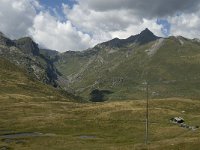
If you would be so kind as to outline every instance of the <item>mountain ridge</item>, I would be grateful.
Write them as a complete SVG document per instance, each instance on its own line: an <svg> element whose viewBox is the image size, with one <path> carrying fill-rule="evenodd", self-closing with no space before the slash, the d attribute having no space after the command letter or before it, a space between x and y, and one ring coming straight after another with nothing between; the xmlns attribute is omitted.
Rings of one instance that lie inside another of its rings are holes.
<svg viewBox="0 0 200 150"><path fill-rule="evenodd" d="M18 65L26 69L29 73L34 75L40 81L65 90L78 96L83 97L86 101L95 99L101 97L102 101L116 99L140 99L144 98L143 84L145 80L150 82L148 83L157 83L152 86L153 98L162 98L174 96L187 98L200 97L198 93L200 89L197 83L191 84L195 79L199 79L200 74L199 69L200 43L196 40L188 39L180 36L174 37L162 38L154 35L150 30L146 29L139 34L131 36L126 39L122 39L116 38L109 41L98 44L92 48L82 51L68 51L61 53L54 51L42 49L39 49L38 45L29 37L22 38L18 40L13 41L7 38L3 39L0 45L0 52L1 56ZM191 87L187 90L183 87L189 86ZM7 46L5 41L8 41Z"/></svg>
<svg viewBox="0 0 200 150"><path fill-rule="evenodd" d="M194 82L192 78L199 78L200 71L198 57L200 53L200 46L198 42L186 38L176 37L161 38L153 35L146 28L146 31L142 32L142 35L150 35L150 41L148 37L144 43L137 42L136 38L140 40L141 34L127 38L124 40L131 39L131 43L122 41L127 44L118 43L119 39L114 39L110 41L99 44L93 48L80 52L67 52L60 55L58 60L55 64L57 68L68 81L67 87L74 89L74 93L80 95L86 99L91 99L91 94L96 93L102 95L105 90L110 92L103 97L106 99L140 99L144 98L143 84L147 79L150 83L154 83L157 85L153 85L152 90L155 90L153 96L155 98L162 98L174 96L181 97L199 97L198 91L200 90L196 83L192 86L190 82ZM192 87L185 92L184 86L187 85ZM191 78L191 81L188 81L184 78ZM194 68L191 71L190 68ZM195 87L198 87L196 90Z"/></svg>
<svg viewBox="0 0 200 150"><path fill-rule="evenodd" d="M121 47L125 45L137 43L138 44L145 44L152 41L159 39L161 37L155 36L147 27L146 29L141 32L141 33L134 35L131 36L125 39L123 39L115 38L109 41L104 42L96 45L95 47L102 46L117 47Z"/></svg>

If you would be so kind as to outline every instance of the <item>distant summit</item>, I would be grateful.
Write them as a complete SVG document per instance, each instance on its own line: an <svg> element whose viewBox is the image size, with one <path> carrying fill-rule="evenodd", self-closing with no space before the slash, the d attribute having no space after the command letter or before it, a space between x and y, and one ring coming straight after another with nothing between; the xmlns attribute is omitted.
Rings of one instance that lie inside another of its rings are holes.
<svg viewBox="0 0 200 150"><path fill-rule="evenodd" d="M160 38L156 36L147 28L146 29L141 32L141 33L137 35L131 36L130 37L126 39L126 41L128 44L131 43L145 44L149 42L154 41Z"/></svg>
<svg viewBox="0 0 200 150"><path fill-rule="evenodd" d="M147 28L146 29L142 31L139 35L144 38L150 37L149 38L153 40L154 40L158 38L156 35L155 36L153 32L152 32Z"/></svg>
<svg viewBox="0 0 200 150"><path fill-rule="evenodd" d="M139 34L130 36L129 38L125 39L123 39L115 38L109 41L105 42L101 44L98 44L102 46L113 47L122 47L127 45L136 43L137 44L142 44L140 45L144 44L154 41L160 38L161 37L159 37L155 35L147 28L144 30Z"/></svg>
<svg viewBox="0 0 200 150"><path fill-rule="evenodd" d="M140 33L141 34L151 35L149 34L154 35L148 28L147 28Z"/></svg>

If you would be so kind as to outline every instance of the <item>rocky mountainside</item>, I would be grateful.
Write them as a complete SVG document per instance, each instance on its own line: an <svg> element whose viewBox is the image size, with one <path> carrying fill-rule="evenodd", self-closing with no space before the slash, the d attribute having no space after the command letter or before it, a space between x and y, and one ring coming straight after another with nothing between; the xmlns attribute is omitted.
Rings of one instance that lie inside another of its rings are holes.
<svg viewBox="0 0 200 150"><path fill-rule="evenodd" d="M54 91L52 87L48 86L45 86L45 84L40 84L42 83L38 81L33 79L25 70L12 63L9 60L2 58L0 60L0 88L1 86L0 94L1 96L5 94L13 94L32 96L37 96L41 95L43 96L47 95L52 96L57 93Z"/></svg>
<svg viewBox="0 0 200 150"><path fill-rule="evenodd" d="M45 55L40 53L40 50L38 46L31 38L27 37L16 40L11 40L4 35L0 33L0 57L6 58L6 59L15 64L25 69L35 78L43 82L51 85L55 87L59 86L58 85L57 81L58 79L58 75L57 71L52 62L50 58Z"/></svg>
<svg viewBox="0 0 200 150"><path fill-rule="evenodd" d="M68 51L64 53L45 49L39 49L38 45L29 37L22 38L17 40L11 40L2 33L0 35L0 58L5 59L25 70L34 78L47 84L64 89L69 92L82 97L86 100L97 101L127 99L140 99L145 98L145 83L148 83L150 87L150 97L153 98L178 97L189 98L200 98L200 43L198 39L188 39L180 36L164 38L158 37L149 30L146 29L139 34L132 36L126 39L119 39L117 38L97 45L93 48L88 49L84 51Z"/></svg>
<svg viewBox="0 0 200 150"><path fill-rule="evenodd" d="M174 37L162 38L155 36L152 32L146 29L139 34L125 39L120 39L116 38L110 41L99 44L93 48L79 52L74 52L70 51L60 54L54 63L56 67L66 80L66 81L62 86L68 90L82 96L87 100L90 99L96 101L101 101L109 99L140 99L145 97L145 87L144 83L147 82L150 84L150 94L152 98L175 97L179 97L200 98L200 44L198 40L192 40L182 37Z"/></svg>

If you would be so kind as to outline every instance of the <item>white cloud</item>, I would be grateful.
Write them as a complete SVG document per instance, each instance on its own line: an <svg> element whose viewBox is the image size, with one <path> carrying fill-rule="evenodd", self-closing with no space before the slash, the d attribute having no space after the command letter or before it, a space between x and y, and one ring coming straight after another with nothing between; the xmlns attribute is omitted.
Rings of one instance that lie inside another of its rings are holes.
<svg viewBox="0 0 200 150"><path fill-rule="evenodd" d="M19 38L19 37L27 35L28 28L33 25L33 18L35 17L36 13L36 5L37 3L32 0L22 0L18 1L14 0L0 0L0 31L12 38Z"/></svg>
<svg viewBox="0 0 200 150"><path fill-rule="evenodd" d="M187 0L172 0L168 1L160 0L150 0L148 3L144 0L123 0L123 2L120 0L79 0L79 3L71 9L68 7L63 7L65 13L67 17L72 23L83 31L91 34L92 36L93 45L106 40L117 37L120 38L126 38L132 35L140 33L143 29L148 28L158 36L164 36L164 25L160 24L159 26L157 23L157 18L160 17L168 20L171 25L171 34L176 35L182 35L186 37L199 37L199 33L200 21L200 15L195 14L198 10L200 2L197 0L190 2ZM177 13L181 13L184 15L177 16Z"/></svg>
<svg viewBox="0 0 200 150"><path fill-rule="evenodd" d="M18 38L24 36L31 36L37 42L44 47L61 51L72 50L83 50L93 46L98 43L106 41L116 37L121 38L126 38L132 35L140 33L143 29L148 28L158 36L164 36L161 30L163 25L158 25L156 21L158 17L169 20L168 21L171 25L171 35L180 35L191 38L195 37L200 38L200 21L199 0L195 0L191 2L187 0L150 0L147 2L143 0L77 0L77 4L72 7L65 4L62 5L65 16L61 16L54 10L50 10L56 13L53 15L39 3L39 0L0 0L0 31L12 38ZM62 21L64 17L66 20ZM176 15L178 11L179 15Z"/></svg>
<svg viewBox="0 0 200 150"><path fill-rule="evenodd" d="M44 47L51 49L55 49L60 51L73 50L82 50L88 48L91 44L91 39L89 35L84 33L80 31L72 25L70 21L68 20L64 22L59 21L56 17L54 17L37 2L39 1L31 0L22 0L18 1L14 0L0 0L0 31L9 37L13 39L20 38L24 36L30 36L38 43ZM37 13L38 9L40 13Z"/></svg>
<svg viewBox="0 0 200 150"><path fill-rule="evenodd" d="M79 0L80 5L87 7L91 10L99 11L101 12L113 10L130 10L136 15L141 17L152 18L157 17L170 16L178 12L185 12L190 13L195 11L199 9L199 0L191 0L193 1L185 0L137 0Z"/></svg>
<svg viewBox="0 0 200 150"><path fill-rule="evenodd" d="M58 50L63 52L69 50L82 50L88 48L91 39L89 35L77 30L77 28L73 27L70 21L62 22L61 22L47 12L40 12L34 19L33 27L29 29L30 33L30 34L34 39L37 42L41 45L47 48L54 49Z"/></svg>
<svg viewBox="0 0 200 150"><path fill-rule="evenodd" d="M199 12L190 14L181 14L176 16L170 17L168 19L171 25L171 35L179 36L177 35L179 35L190 38L200 38L200 10Z"/></svg>
<svg viewBox="0 0 200 150"><path fill-rule="evenodd" d="M91 34L92 36L92 43L91 41L92 46L100 42L106 41L116 37L121 38L126 38L132 35L140 33L140 32L146 28L148 28L153 31L156 35L163 36L161 32L161 30L162 26L157 24L155 19L150 19L140 18L136 15L130 10L123 9L115 10L101 11L91 10L88 6L81 3L76 5L71 9L66 5L63 5L63 7L65 14L70 21L76 26L83 31Z"/></svg>
<svg viewBox="0 0 200 150"><path fill-rule="evenodd" d="M127 29L123 31L124 30L119 31L111 32L112 37L124 38L128 38L131 35L139 34L141 31L148 27L155 35L160 36L161 36L162 38L163 34L161 31L162 25L159 25L157 24L155 19L149 20L145 19L144 18L142 22L139 23L141 24L136 24L130 25Z"/></svg>

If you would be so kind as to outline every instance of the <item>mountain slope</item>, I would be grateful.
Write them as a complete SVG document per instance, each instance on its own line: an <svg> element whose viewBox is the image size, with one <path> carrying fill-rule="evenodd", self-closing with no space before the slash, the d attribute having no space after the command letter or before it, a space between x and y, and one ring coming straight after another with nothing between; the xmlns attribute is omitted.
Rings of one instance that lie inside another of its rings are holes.
<svg viewBox="0 0 200 150"><path fill-rule="evenodd" d="M0 99L3 99L3 97L9 97L14 99L18 97L24 99L35 98L35 100L66 100L64 101L74 100L74 98L70 95L52 87L53 86L47 85L42 83L37 80L33 79L33 77L28 74L25 69L20 68L6 59L0 57Z"/></svg>
<svg viewBox="0 0 200 150"><path fill-rule="evenodd" d="M51 59L40 53L38 46L31 38L27 37L16 40L13 41L1 34L0 37L0 56L14 63L22 68L24 68L37 79L43 82L51 85L55 87L59 86L58 85L57 81L58 77L58 74L51 60Z"/></svg>
<svg viewBox="0 0 200 150"><path fill-rule="evenodd" d="M179 97L200 98L200 88L199 84L200 72L200 43L196 40L191 40L181 37L159 38L147 29L138 34L140 35L132 36L127 39L114 39L110 41L99 44L93 48L82 52L67 52L60 55L57 62L54 63L63 76L67 78L67 83L64 88L70 87L77 94L91 100L95 97L101 100L112 99L140 99L145 97L145 87L144 82L148 80L150 87L151 97L157 98L168 97Z"/></svg>

